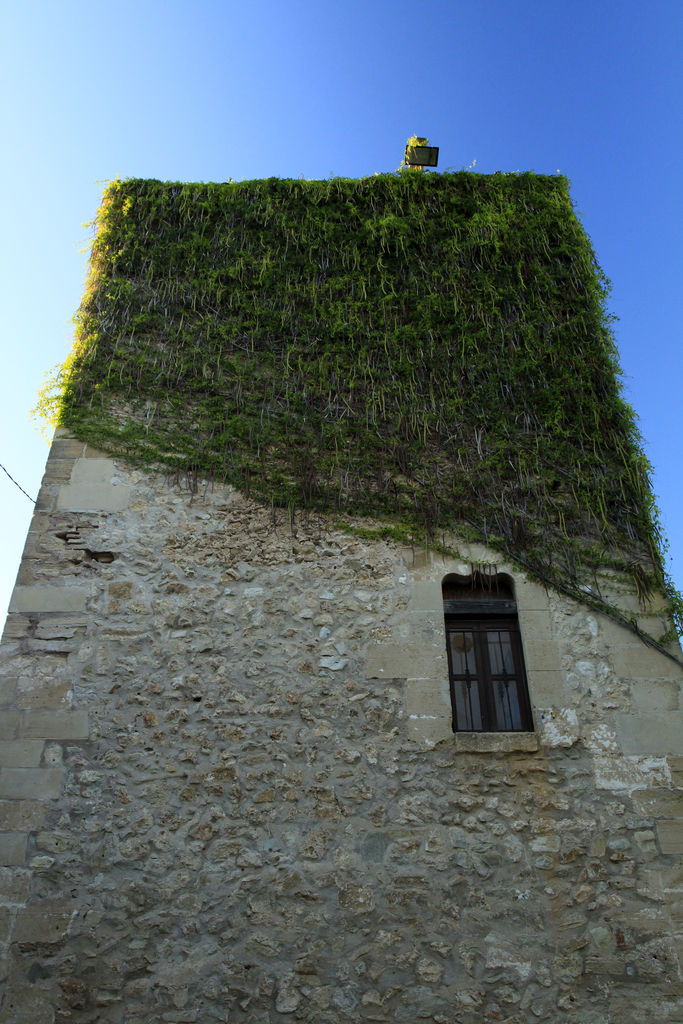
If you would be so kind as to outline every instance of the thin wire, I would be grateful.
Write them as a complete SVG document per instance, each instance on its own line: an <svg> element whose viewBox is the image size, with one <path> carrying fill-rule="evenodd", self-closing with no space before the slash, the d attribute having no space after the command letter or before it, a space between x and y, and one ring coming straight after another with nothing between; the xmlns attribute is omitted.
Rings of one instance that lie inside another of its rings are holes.
<svg viewBox="0 0 683 1024"><path fill-rule="evenodd" d="M0 469L2 469L9 478L28 499L35 505L35 500L22 488L1 463L0 465Z"/></svg>

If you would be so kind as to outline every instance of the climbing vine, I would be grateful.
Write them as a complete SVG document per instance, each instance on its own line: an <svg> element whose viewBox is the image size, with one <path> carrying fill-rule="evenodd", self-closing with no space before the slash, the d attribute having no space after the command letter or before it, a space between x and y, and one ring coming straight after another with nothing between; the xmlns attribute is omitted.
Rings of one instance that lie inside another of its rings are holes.
<svg viewBox="0 0 683 1024"><path fill-rule="evenodd" d="M319 181L266 180L223 184L179 184L145 180L113 181L99 211L86 291L76 318L76 344L60 380L59 420L79 437L134 462L207 474L276 505L378 517L404 535L437 541L455 532L483 540L541 578L581 597L604 570L630 571L642 590L665 584L648 472L632 412L621 396L617 360L605 305L606 283L570 203L566 179L529 174L417 173Z"/></svg>

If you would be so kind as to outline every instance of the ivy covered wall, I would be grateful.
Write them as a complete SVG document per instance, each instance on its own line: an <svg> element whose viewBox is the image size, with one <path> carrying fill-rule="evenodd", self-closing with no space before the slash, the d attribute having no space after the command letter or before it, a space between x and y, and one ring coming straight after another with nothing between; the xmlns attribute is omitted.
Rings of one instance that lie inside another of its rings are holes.
<svg viewBox="0 0 683 1024"><path fill-rule="evenodd" d="M219 184L181 184L142 180L117 181L108 186L99 212L88 285L77 319L77 344L62 373L59 420L84 440L133 461L221 479L270 504L374 517L397 536L445 544L454 533L480 538L547 582L585 599L587 585L599 596L598 573L611 568L631 572L641 592L663 582L658 531L646 467L631 410L621 397L615 349L605 308L606 284L585 234L572 209L566 178L530 174L434 174L406 171L356 180L266 180Z"/></svg>

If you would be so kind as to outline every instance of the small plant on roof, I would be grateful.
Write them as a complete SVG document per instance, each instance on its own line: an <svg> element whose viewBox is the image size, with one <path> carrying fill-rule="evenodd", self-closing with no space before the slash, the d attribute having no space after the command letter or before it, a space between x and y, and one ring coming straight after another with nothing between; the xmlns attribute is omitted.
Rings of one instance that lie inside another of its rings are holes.
<svg viewBox="0 0 683 1024"><path fill-rule="evenodd" d="M430 146L428 138L420 137L415 135L408 138L404 153L404 160L402 166L411 168L413 170L422 170L426 167L435 168L438 163L439 147Z"/></svg>
<svg viewBox="0 0 683 1024"><path fill-rule="evenodd" d="M406 143L403 159L399 167L399 171L408 168L413 170L417 169L415 164L410 162L409 158L410 152L419 146L428 146L430 141L426 138L415 135L409 137Z"/></svg>

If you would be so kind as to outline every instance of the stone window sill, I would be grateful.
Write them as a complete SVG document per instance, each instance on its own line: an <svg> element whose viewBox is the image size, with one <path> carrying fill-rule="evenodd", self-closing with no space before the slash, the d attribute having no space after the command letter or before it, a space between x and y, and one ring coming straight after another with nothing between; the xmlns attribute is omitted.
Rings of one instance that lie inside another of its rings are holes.
<svg viewBox="0 0 683 1024"><path fill-rule="evenodd" d="M539 739L535 733L528 732L487 733L462 732L454 734L454 739L456 752L506 752L525 751L532 752L539 750Z"/></svg>

